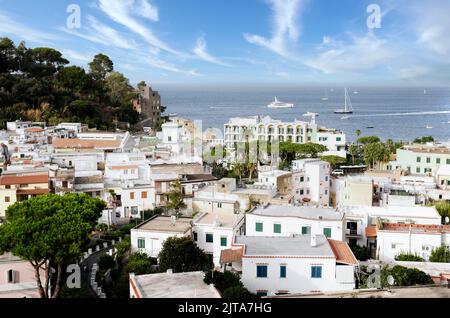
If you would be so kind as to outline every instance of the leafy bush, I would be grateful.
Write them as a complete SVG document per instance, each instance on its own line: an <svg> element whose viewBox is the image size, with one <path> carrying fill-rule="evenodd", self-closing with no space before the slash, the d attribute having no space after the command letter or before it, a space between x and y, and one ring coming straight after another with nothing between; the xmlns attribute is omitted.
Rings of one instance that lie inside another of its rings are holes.
<svg viewBox="0 0 450 318"><path fill-rule="evenodd" d="M167 239L164 243L163 247L159 255L159 265L162 272L172 269L174 273L197 271L205 271L213 267L211 260L195 243L192 239L184 237L180 238L173 237Z"/></svg>
<svg viewBox="0 0 450 318"><path fill-rule="evenodd" d="M400 261L418 262L425 262L425 259L416 254L402 253L401 253L395 257L395 260Z"/></svg>
<svg viewBox="0 0 450 318"><path fill-rule="evenodd" d="M443 263L450 263L450 251L447 246L442 246L438 248L433 250L431 253L429 260L430 262Z"/></svg>
<svg viewBox="0 0 450 318"><path fill-rule="evenodd" d="M204 280L205 283L209 285L212 284L221 292L223 292L230 287L243 286L238 275L234 273L226 271L224 273L216 271L211 271L207 273L206 274Z"/></svg>
<svg viewBox="0 0 450 318"><path fill-rule="evenodd" d="M252 299L259 298L244 287L237 285L239 286L235 286L227 288L222 294L222 298L235 299Z"/></svg>
<svg viewBox="0 0 450 318"><path fill-rule="evenodd" d="M132 229L137 226L133 223L134 224L129 224L121 227L118 231L119 233L120 231L121 236L130 235L131 233L131 229Z"/></svg>
<svg viewBox="0 0 450 318"><path fill-rule="evenodd" d="M127 267L126 265L127 271L127 272L136 274L137 275L142 275L151 274L154 272L151 265L155 265L155 263L153 259L146 254L144 253L134 253L129 257Z"/></svg>
<svg viewBox="0 0 450 318"><path fill-rule="evenodd" d="M364 246L360 246L356 245L350 247L357 260L364 261L365 261L371 258L371 256L368 248Z"/></svg>
<svg viewBox="0 0 450 318"><path fill-rule="evenodd" d="M116 264L114 259L112 256L105 254L106 255L102 255L99 259L98 265L100 270L106 270L114 268Z"/></svg>
<svg viewBox="0 0 450 318"><path fill-rule="evenodd" d="M394 278L396 286L407 286L422 285L433 284L433 281L429 275L417 269L413 268L408 268L401 266L397 265L391 268L386 266L381 269L381 283L383 287L389 286L387 279L390 275Z"/></svg>

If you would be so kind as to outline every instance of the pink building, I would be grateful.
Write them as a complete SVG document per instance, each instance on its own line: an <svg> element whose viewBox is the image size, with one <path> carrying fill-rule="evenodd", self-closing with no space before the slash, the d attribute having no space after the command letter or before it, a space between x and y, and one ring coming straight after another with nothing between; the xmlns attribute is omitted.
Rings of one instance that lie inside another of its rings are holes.
<svg viewBox="0 0 450 318"><path fill-rule="evenodd" d="M8 253L0 255L0 298L39 298L39 295L36 283L34 270L30 263ZM41 273L42 276L45 273Z"/></svg>

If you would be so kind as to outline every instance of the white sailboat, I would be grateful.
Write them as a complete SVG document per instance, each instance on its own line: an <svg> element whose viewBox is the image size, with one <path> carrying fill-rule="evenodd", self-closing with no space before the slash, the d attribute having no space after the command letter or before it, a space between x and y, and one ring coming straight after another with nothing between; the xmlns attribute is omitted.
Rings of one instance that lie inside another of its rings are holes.
<svg viewBox="0 0 450 318"><path fill-rule="evenodd" d="M328 91L326 88L324 97L322 97L322 101L328 101L329 99L328 95Z"/></svg>
<svg viewBox="0 0 450 318"><path fill-rule="evenodd" d="M274 102L271 103L266 107L271 108L293 108L295 104L282 102L277 99L277 97L276 96Z"/></svg>
<svg viewBox="0 0 450 318"><path fill-rule="evenodd" d="M350 98L348 94L348 91L346 87L345 90L345 105L344 109L339 109L334 111L335 114L351 114L353 113L353 109Z"/></svg>

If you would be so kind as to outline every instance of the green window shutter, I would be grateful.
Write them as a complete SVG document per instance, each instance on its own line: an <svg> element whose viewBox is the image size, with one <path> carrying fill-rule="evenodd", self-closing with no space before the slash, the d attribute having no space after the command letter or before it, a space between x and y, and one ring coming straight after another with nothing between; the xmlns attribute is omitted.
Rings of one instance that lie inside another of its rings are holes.
<svg viewBox="0 0 450 318"><path fill-rule="evenodd" d="M206 234L206 243L213 243L213 234Z"/></svg>
<svg viewBox="0 0 450 318"><path fill-rule="evenodd" d="M145 248L145 240L143 239L138 239L138 248Z"/></svg>
<svg viewBox="0 0 450 318"><path fill-rule="evenodd" d="M222 247L226 247L227 245L227 237L221 237L221 245Z"/></svg>
<svg viewBox="0 0 450 318"><path fill-rule="evenodd" d="M303 227L302 228L302 235L306 235L310 234L310 227L305 226Z"/></svg>
<svg viewBox="0 0 450 318"><path fill-rule="evenodd" d="M257 222L255 228L256 232L263 232L263 223Z"/></svg>
<svg viewBox="0 0 450 318"><path fill-rule="evenodd" d="M281 234L281 224L274 224L274 233L279 234Z"/></svg>
<svg viewBox="0 0 450 318"><path fill-rule="evenodd" d="M324 228L323 232L326 237L329 238L331 237L331 232L332 232L331 228Z"/></svg>

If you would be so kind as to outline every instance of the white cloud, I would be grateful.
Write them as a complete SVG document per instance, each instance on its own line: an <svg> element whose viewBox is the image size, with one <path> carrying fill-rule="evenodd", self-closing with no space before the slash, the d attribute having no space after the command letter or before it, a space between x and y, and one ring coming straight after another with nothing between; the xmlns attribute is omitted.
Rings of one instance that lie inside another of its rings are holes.
<svg viewBox="0 0 450 318"><path fill-rule="evenodd" d="M410 67L401 69L400 70L400 78L404 80L412 80L420 77L425 76L431 73L431 70L427 67L419 65L418 65Z"/></svg>
<svg viewBox="0 0 450 318"><path fill-rule="evenodd" d="M287 47L288 41L295 41L298 39L300 32L297 23L298 16L304 5L305 0L269 0L274 14L273 17L273 33L271 38L269 39L259 35L244 34L245 39L250 43L264 47L282 56L287 57L290 55Z"/></svg>
<svg viewBox="0 0 450 318"><path fill-rule="evenodd" d="M203 37L199 37L197 40L196 46L193 50L193 53L200 59L211 63L220 65L230 67L231 65L222 61L222 60L210 54L207 49L207 45Z"/></svg>
<svg viewBox="0 0 450 318"><path fill-rule="evenodd" d="M143 17L155 22L160 20L159 19L159 12L156 6L155 6L151 4L145 0L139 0L139 5L138 14Z"/></svg>
<svg viewBox="0 0 450 318"><path fill-rule="evenodd" d="M84 63L82 64L86 64L93 60L94 54L87 53L83 53L68 49L63 49L61 51L64 57L69 59L72 63L73 64L75 64L74 61Z"/></svg>
<svg viewBox="0 0 450 318"><path fill-rule="evenodd" d="M386 40L380 39L375 36L371 33L363 37L354 37L350 43L346 44L341 42L337 42L331 39L327 42L333 44L325 47L320 45L318 56L305 60L304 64L327 74L337 73L354 72L358 73L372 69L378 66L386 64L395 57L395 53Z"/></svg>
<svg viewBox="0 0 450 318"><path fill-rule="evenodd" d="M156 17L155 15L156 9L147 2L145 1L140 1L137 6L135 0L99 0L99 8L115 22L124 26L144 39L150 45L157 48L176 55L183 55L183 54L173 49L161 40L148 28L133 17L134 16L140 16L144 15L148 18L152 17L154 22ZM142 6L149 8L149 5L152 10L144 12L142 10Z"/></svg>
<svg viewBox="0 0 450 318"><path fill-rule="evenodd" d="M19 37L24 40L33 42L42 43L46 43L50 40L58 40L59 38L55 35L44 32L39 31L34 28L29 27L20 23L14 17L14 19L9 16L4 12L0 11L0 34L5 35L11 35Z"/></svg>
<svg viewBox="0 0 450 318"><path fill-rule="evenodd" d="M107 46L112 46L124 49L137 49L136 43L127 39L114 29L100 22L92 16L88 16L87 20L89 26L83 30L70 29L66 28L61 28L62 31L89 41Z"/></svg>
<svg viewBox="0 0 450 318"><path fill-rule="evenodd" d="M412 18L413 24L419 38L418 42L432 52L443 58L448 62L450 61L450 20L448 17L448 12L450 12L450 3L447 1L435 1L431 0L429 1L417 1L413 7L413 14Z"/></svg>
<svg viewBox="0 0 450 318"><path fill-rule="evenodd" d="M136 62L152 67L159 69L181 74L196 76L200 76L202 74L200 74L195 70L187 70L181 69L177 66L176 65L157 58L155 58L151 56L135 55L137 56L133 56Z"/></svg>

